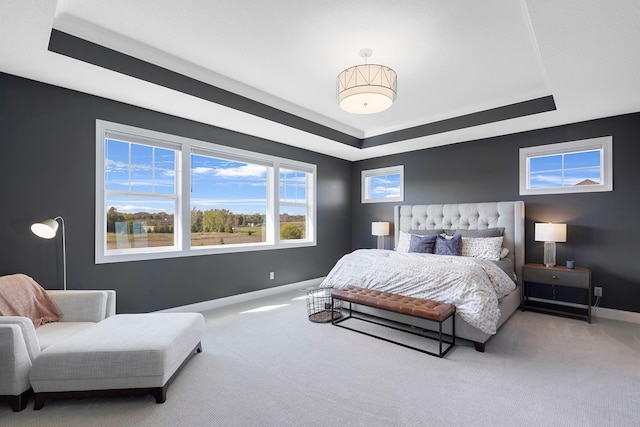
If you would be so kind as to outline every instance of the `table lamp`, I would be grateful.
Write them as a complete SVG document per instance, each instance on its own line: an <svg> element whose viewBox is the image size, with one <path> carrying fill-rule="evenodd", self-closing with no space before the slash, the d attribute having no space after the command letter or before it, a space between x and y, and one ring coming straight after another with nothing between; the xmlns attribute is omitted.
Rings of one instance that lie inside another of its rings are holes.
<svg viewBox="0 0 640 427"><path fill-rule="evenodd" d="M544 241L544 263L546 267L553 267L556 263L556 242L566 242L566 232L567 228L566 224L540 223L535 223L535 241Z"/></svg>
<svg viewBox="0 0 640 427"><path fill-rule="evenodd" d="M376 236L378 237L377 244L377 249L384 249L384 237L389 235L389 230L390 226L389 222L372 222L372 235Z"/></svg>

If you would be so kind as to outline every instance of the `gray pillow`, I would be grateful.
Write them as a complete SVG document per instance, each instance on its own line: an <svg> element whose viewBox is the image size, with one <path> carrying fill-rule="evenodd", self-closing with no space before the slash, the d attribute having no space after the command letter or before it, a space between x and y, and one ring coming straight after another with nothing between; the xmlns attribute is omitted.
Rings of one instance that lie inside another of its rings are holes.
<svg viewBox="0 0 640 427"><path fill-rule="evenodd" d="M446 230L440 229L418 229L414 230L410 230L410 233L413 234L421 236L430 235L437 235L442 233Z"/></svg>
<svg viewBox="0 0 640 427"><path fill-rule="evenodd" d="M435 254L444 255L461 256L462 250L462 236L458 234L450 238L447 238L439 235L436 237L435 248Z"/></svg>
<svg viewBox="0 0 640 427"><path fill-rule="evenodd" d="M499 237L504 235L504 227L497 227L499 228L476 229L456 229L454 235L460 235L463 237L477 238L492 237Z"/></svg>
<svg viewBox="0 0 640 427"><path fill-rule="evenodd" d="M435 249L435 244L437 235L434 234L432 235L419 236L412 233L408 253L426 253L433 254Z"/></svg>

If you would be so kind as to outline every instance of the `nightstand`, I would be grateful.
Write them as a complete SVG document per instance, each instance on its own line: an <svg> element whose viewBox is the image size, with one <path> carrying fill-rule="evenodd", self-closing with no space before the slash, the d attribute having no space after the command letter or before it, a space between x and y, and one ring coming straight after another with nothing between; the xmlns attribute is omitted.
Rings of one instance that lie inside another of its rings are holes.
<svg viewBox="0 0 640 427"><path fill-rule="evenodd" d="M571 269L561 266L547 267L542 264L525 264L522 271L524 284L524 296L523 309L530 309L533 311L541 311L582 318L591 323L592 290L591 283L591 271L587 268L577 268ZM588 303L585 314L576 313L568 310L562 311L563 305L555 304L553 308L532 305L529 300L528 283L546 284L545 285L579 288L585 289L588 294Z"/></svg>

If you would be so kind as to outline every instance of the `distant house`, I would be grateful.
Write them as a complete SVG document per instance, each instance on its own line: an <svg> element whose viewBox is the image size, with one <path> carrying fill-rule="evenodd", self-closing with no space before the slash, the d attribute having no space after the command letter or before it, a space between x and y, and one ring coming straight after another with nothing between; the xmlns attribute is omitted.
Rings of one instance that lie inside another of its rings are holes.
<svg viewBox="0 0 640 427"><path fill-rule="evenodd" d="M585 180L579 182L574 185L575 186L595 185L596 185L600 184L599 183L589 179L585 179Z"/></svg>

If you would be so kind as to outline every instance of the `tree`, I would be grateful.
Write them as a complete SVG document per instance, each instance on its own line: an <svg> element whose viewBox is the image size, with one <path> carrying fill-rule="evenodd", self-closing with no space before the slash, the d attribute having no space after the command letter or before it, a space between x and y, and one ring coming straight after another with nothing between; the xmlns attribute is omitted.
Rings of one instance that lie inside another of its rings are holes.
<svg viewBox="0 0 640 427"><path fill-rule="evenodd" d="M107 212L106 221L107 219L107 232L115 232L115 223L118 222L123 222L125 219L123 215L118 212L117 212L116 208L112 206Z"/></svg>
<svg viewBox="0 0 640 427"><path fill-rule="evenodd" d="M281 226L280 231L280 237L282 240L299 239L303 238L303 230L301 226L296 224L288 223Z"/></svg>
<svg viewBox="0 0 640 427"><path fill-rule="evenodd" d="M202 232L203 230L203 216L204 216L203 212L199 210L194 207L191 211L191 232Z"/></svg>

